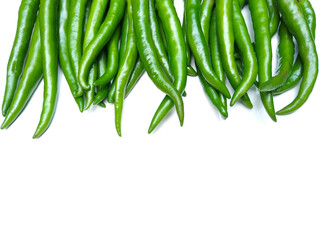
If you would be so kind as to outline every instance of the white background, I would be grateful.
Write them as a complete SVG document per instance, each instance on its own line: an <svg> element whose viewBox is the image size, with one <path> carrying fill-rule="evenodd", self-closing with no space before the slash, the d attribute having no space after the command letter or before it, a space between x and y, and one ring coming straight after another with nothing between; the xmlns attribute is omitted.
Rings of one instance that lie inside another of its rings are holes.
<svg viewBox="0 0 320 240"><path fill-rule="evenodd" d="M294 114L278 117L278 123L272 122L262 107L257 90L253 88L249 93L255 107L251 111L239 104L229 109L229 118L224 120L206 97L198 79L189 77L186 90L188 95L185 99L185 125L180 127L175 113L171 114L153 134L148 135L147 130L154 112L164 96L145 75L125 102L123 117L123 137L118 137L115 130L113 105L108 104L106 109L95 107L83 113L79 113L63 76L60 72L59 85L59 96L56 114L48 131L38 140L32 140L40 115L42 104L43 82L39 87L25 111L9 129L0 131L0 240L42 239L109 239L113 240L136 239L212 239L223 240L244 239L248 240L265 239L281 240L320 239L320 156L319 152L320 120L320 82L316 83L314 90L306 104ZM6 67L16 28L17 15L20 1L4 1L0 10L0 80L0 98L2 102L5 85ZM275 99L275 106L278 110L292 101L296 94L296 89ZM175 1L180 18L183 10L183 0ZM311 0L316 12L320 12L320 2ZM277 35L273 39L274 55L276 57ZM320 39L318 28L316 39ZM320 49L319 40L316 47Z"/></svg>

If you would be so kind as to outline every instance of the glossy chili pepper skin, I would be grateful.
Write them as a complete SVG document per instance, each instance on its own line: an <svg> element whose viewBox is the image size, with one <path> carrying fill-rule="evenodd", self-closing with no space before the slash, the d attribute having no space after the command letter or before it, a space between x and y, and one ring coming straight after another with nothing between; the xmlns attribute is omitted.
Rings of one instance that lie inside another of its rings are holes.
<svg viewBox="0 0 320 240"><path fill-rule="evenodd" d="M237 0L233 0L233 26L236 43L241 53L242 58L244 66L244 71L242 75L242 80L236 89L231 99L230 105L233 106L253 85L257 77L258 71L258 65L256 56L246 24L242 14L240 6Z"/></svg>
<svg viewBox="0 0 320 240"><path fill-rule="evenodd" d="M6 86L2 106L2 115L5 116L13 98L17 87L18 82L23 70L24 63L27 53L30 42L30 40L36 19L39 6L40 0L22 0L19 9L18 17L17 28L13 45L7 66Z"/></svg>
<svg viewBox="0 0 320 240"><path fill-rule="evenodd" d="M82 54L83 39L84 25L85 19L86 7L88 0L71 0L70 14L70 18L68 22L69 26L68 29L68 45L71 63L75 76L77 76L79 69L80 62Z"/></svg>
<svg viewBox="0 0 320 240"><path fill-rule="evenodd" d="M318 57L314 40L309 27L306 19L302 10L297 1L289 0L279 0L278 3L279 10L282 15L282 18L288 29L295 38L299 47L300 51L299 53L302 61L303 69L303 74L299 91L297 96L290 104L276 113L279 115L289 114L300 108L307 100L310 95L312 91L317 78L318 72Z"/></svg>
<svg viewBox="0 0 320 240"><path fill-rule="evenodd" d="M68 44L68 27L69 13L71 0L60 0L59 11L59 31L58 35L59 43L59 63L68 84L71 92L79 108L80 112L82 112L84 108L84 101L82 88L81 88L76 79L76 76L73 71L70 58Z"/></svg>
<svg viewBox="0 0 320 240"><path fill-rule="evenodd" d="M97 91L94 97L93 104L95 105L99 104L108 96L110 84L108 82L106 85L102 85L98 87L97 86ZM98 62L98 77L100 77L108 70L107 59L107 54L104 52L102 52L99 57Z"/></svg>
<svg viewBox="0 0 320 240"><path fill-rule="evenodd" d="M114 103L115 107L115 124L118 135L121 136L121 121L122 117L123 103L125 95L125 90L130 77L131 73L134 68L135 64L138 54L136 43L136 39L133 22L132 11L132 5L131 0L127 0L128 17L129 21L129 27L128 31L126 48L123 60L120 64L118 73L115 79L116 84L115 99Z"/></svg>
<svg viewBox="0 0 320 240"><path fill-rule="evenodd" d="M158 56L159 61L161 66L162 66L163 70L167 76L171 78L173 77L170 71L170 69L168 57L166 52L166 48L164 42L168 41L164 41L161 35L160 24L159 26L158 18L156 13L155 4L155 0L149 0L149 13L150 21L149 21L151 28L152 35L156 49ZM162 23L162 27L163 29L163 25Z"/></svg>
<svg viewBox="0 0 320 240"><path fill-rule="evenodd" d="M216 23L216 9L214 9L212 14L211 19L209 30L209 35L210 33L209 40L209 44L213 69L217 75L218 78L225 82L225 74L223 69L221 55L219 47L218 38L217 28ZM221 101L225 108L226 110L227 108L227 102L226 97L222 95L224 94L219 93Z"/></svg>
<svg viewBox="0 0 320 240"><path fill-rule="evenodd" d="M284 85L273 91L273 94L276 95L280 94L289 90L298 84L301 79L302 75L302 61L300 55L298 55L292 69L291 73L289 77L286 81ZM299 3L310 28L313 39L315 39L316 23L316 15L314 10L310 2L308 1L300 1Z"/></svg>
<svg viewBox="0 0 320 240"><path fill-rule="evenodd" d="M39 19L37 19L35 25L29 49L25 66L21 79L11 103L6 116L1 126L1 129L4 129L8 127L13 123L23 110L29 101L31 97L37 88L43 76L43 68L41 63L42 61L41 42L39 24Z"/></svg>
<svg viewBox="0 0 320 240"><path fill-rule="evenodd" d="M265 0L248 0L251 14L254 32L255 44L255 48L258 64L258 71L259 85L270 80L272 76L272 55L271 36L270 31L268 9ZM275 108L274 110L273 96L271 92L260 92L261 99L265 109L272 120L276 122Z"/></svg>
<svg viewBox="0 0 320 240"><path fill-rule="evenodd" d="M285 83L290 74L293 65L294 59L295 48L292 36L283 22L281 22L280 25L279 30L279 34L280 38L278 48L278 56L279 62L277 71L275 76L269 81L264 83L259 86L259 90L264 92L268 91L272 91L281 86Z"/></svg>
<svg viewBox="0 0 320 240"><path fill-rule="evenodd" d="M209 84L204 78L202 75L201 71L198 69L197 70L199 78L199 79L204 90L206 94L210 100L215 106L223 117L226 118L228 117L228 113L227 108L223 103L221 100L221 97L220 97L218 92L213 88Z"/></svg>
<svg viewBox="0 0 320 240"><path fill-rule="evenodd" d="M214 5L214 0L203 0L202 5L201 3L200 21L200 22L203 32L209 32L210 23L212 14L212 10ZM209 34L204 34L207 44L209 41Z"/></svg>
<svg viewBox="0 0 320 240"><path fill-rule="evenodd" d="M165 33L166 39L170 39L167 42L169 58L170 68L172 74L174 79L173 85L179 92L181 94L183 93L186 86L187 80L187 65L186 46L184 40L184 36L180 21L177 14L173 1L169 0L157 0L156 3L158 11L159 16ZM163 119L170 111L174 107L174 103L167 95L161 103L156 112L152 120L149 128L148 133L151 133L155 128Z"/></svg>
<svg viewBox="0 0 320 240"><path fill-rule="evenodd" d="M88 17L85 29L84 35L83 46L83 50L89 45L91 41L97 33L98 32L106 12L107 5L109 1L107 0L93 0L91 5L90 8Z"/></svg>
<svg viewBox="0 0 320 240"><path fill-rule="evenodd" d="M122 1L116 0L111 0L108 12L106 17L99 30L97 34L85 50L81 59L80 66L79 75L78 79L80 84L83 89L88 90L90 89L90 85L88 84L87 79L91 67L97 57L103 48L111 38L116 30L119 23L122 19L125 9L126 1L120 0Z"/></svg>
<svg viewBox="0 0 320 240"><path fill-rule="evenodd" d="M119 54L119 61L121 61L122 63L125 54L127 43L127 39L129 28L129 21L128 12L128 8L126 7L123 19L121 25L120 45Z"/></svg>
<svg viewBox="0 0 320 240"><path fill-rule="evenodd" d="M121 29L122 28L118 27L106 47L107 49L107 55L108 63L106 72L95 81L94 86L101 86L107 84L112 81L112 80L116 75L118 71L119 65L119 57L120 57L118 49L118 42L120 37Z"/></svg>
<svg viewBox="0 0 320 240"><path fill-rule="evenodd" d="M267 5L269 14L269 18L270 34L272 36L277 32L280 20L280 17L277 5L277 0L266 0Z"/></svg>
<svg viewBox="0 0 320 240"><path fill-rule="evenodd" d="M127 97L136 85L137 83L141 78L145 71L145 69L142 61L139 56L136 62L136 63L129 80L127 86L126 85L126 90L125 97Z"/></svg>
<svg viewBox="0 0 320 240"><path fill-rule="evenodd" d="M93 39L99 30L100 27L103 20L108 1L95 0L91 2L88 2L87 7L87 15L83 45L83 51L84 51ZM93 104L95 95L95 90L94 83L97 79L98 75L98 61L96 61L92 66L90 70L88 78L88 82L90 86L90 89L86 91L86 99L85 110L89 109L92 104Z"/></svg>
<svg viewBox="0 0 320 240"><path fill-rule="evenodd" d="M132 4L133 10L133 16L134 26L137 44L139 55L144 65L149 76L155 85L163 92L171 98L174 102L180 122L180 125L183 125L184 115L184 106L182 98L180 94L172 85L172 84L168 78L163 72L160 64L157 58L157 54L155 48L152 37L151 28L148 22L149 21L149 17L147 13L149 8L149 4L148 0L133 0Z"/></svg>
<svg viewBox="0 0 320 240"><path fill-rule="evenodd" d="M217 26L219 47L221 55L222 60L223 68L232 87L235 89L240 85L241 81L236 65L234 57L234 42L235 44L233 25L233 0L216 0L216 10L217 18L216 16ZM242 98L242 102L249 108L253 108L251 101L246 93Z"/></svg>
<svg viewBox="0 0 320 240"><path fill-rule="evenodd" d="M225 97L220 93L213 88L208 82L206 82L202 74L200 69L197 69L197 70L199 74L199 79L204 91L213 105L215 105L219 112L226 118L228 117L227 106L224 100ZM212 9L211 7L206 4L207 6L205 7L202 5L200 20L201 24L201 29L203 33L205 40L207 41L213 36L210 36L210 31L212 31L212 28L216 28L216 18L212 25L209 29L205 26L208 22L212 15ZM211 60L216 54L217 53L213 53L211 49ZM209 44L210 48L215 46L212 46ZM220 79L223 81L223 78ZM215 14L214 10L213 14ZM213 30L216 31L216 29Z"/></svg>
<svg viewBox="0 0 320 240"><path fill-rule="evenodd" d="M202 31L200 21L200 0L186 0L185 4L186 10L186 14L187 36L189 45L195 59L196 64L201 71L206 81L216 89L228 98L232 97L231 96L226 86L216 75L211 65L210 55L209 50L208 44L207 44Z"/></svg>
<svg viewBox="0 0 320 240"><path fill-rule="evenodd" d="M43 61L44 85L44 96L42 110L40 120L37 128L33 138L39 138L48 128L53 118L55 112L57 99L58 71L58 53L57 24L58 18L57 14L58 10L58 0L41 0L40 5L40 23L41 45Z"/></svg>
<svg viewBox="0 0 320 240"><path fill-rule="evenodd" d="M189 45L187 38L186 18L186 8L184 8L183 20L182 27L183 32L184 36L184 38L186 46L187 65L187 72L188 76L193 76L191 77L197 76L197 72L195 71L191 65L191 53Z"/></svg>

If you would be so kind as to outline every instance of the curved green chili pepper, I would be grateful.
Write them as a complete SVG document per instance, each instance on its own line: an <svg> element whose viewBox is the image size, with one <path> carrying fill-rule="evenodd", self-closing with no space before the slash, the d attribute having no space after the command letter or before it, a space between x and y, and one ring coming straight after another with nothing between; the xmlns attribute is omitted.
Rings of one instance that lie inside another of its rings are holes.
<svg viewBox="0 0 320 240"><path fill-rule="evenodd" d="M200 69L197 69L197 70L199 74L199 79L204 91L210 100L217 108L220 113L226 118L228 117L227 106L225 98L222 94L217 91L209 84L205 80L202 74ZM216 19L214 19L213 25L209 29L204 25L208 24L210 18L211 22L214 17L215 11L214 11L212 15L212 9L210 5L206 7L202 7L202 12L200 17L201 27L204 37L208 44L208 40L210 39L210 44L212 41L211 37L212 38L210 31L215 27L214 31L216 31ZM215 53L212 52L212 48L211 51L211 60L215 54ZM224 80L223 75L221 78L222 82ZM210 48L215 46L212 46L209 44ZM212 33L216 35L216 32ZM218 36L213 36L213 37L217 37Z"/></svg>
<svg viewBox="0 0 320 240"><path fill-rule="evenodd" d="M99 30L100 27L104 16L108 1L95 0L91 2L93 3L88 4L87 8L88 10L88 15L86 23L84 40L83 43L83 51L84 51L93 39ZM90 89L86 91L86 101L85 110L89 109L93 102L94 102L95 92L94 82L97 80L98 74L98 61L96 61L92 66L89 75L88 80L89 86L90 84Z"/></svg>
<svg viewBox="0 0 320 240"><path fill-rule="evenodd" d="M184 36L185 43L186 47L187 65L187 72L188 76L193 76L191 77L197 76L197 72L195 71L191 65L191 54L190 49L187 38L186 20L186 13L185 9L187 8L184 8L184 12L183 19L182 28Z"/></svg>
<svg viewBox="0 0 320 240"><path fill-rule="evenodd" d="M149 24L149 16L148 12L149 6L149 0L135 0L133 4L133 18L137 44L139 55L144 65L149 76L153 82L159 89L170 97L174 102L180 122L180 125L183 125L184 115L184 106L182 98L180 94L172 85L172 84L168 78L163 72L160 65L155 48L152 37L151 28Z"/></svg>
<svg viewBox="0 0 320 240"><path fill-rule="evenodd" d="M136 39L134 30L132 12L132 5L131 0L127 0L127 7L129 23L129 27L127 37L127 41L126 48L123 60L120 64L119 70L117 75L115 79L116 85L114 105L115 105L115 124L118 135L121 136L121 121L122 117L123 103L125 95L125 90L132 71L134 68L135 64L138 54L136 43Z"/></svg>
<svg viewBox="0 0 320 240"><path fill-rule="evenodd" d="M208 45L205 40L204 35L201 29L200 18L200 0L188 0L185 5L186 9L186 14L187 36L189 45L195 59L196 63L198 67L201 71L204 77L208 82L211 85L217 90L221 92L225 97L230 98L231 96L226 86L216 75L211 65L209 49Z"/></svg>
<svg viewBox="0 0 320 240"><path fill-rule="evenodd" d="M88 0L71 0L70 15L70 17L68 23L69 24L68 31L68 45L71 63L76 78L79 71L79 67L82 54L82 47L84 27L85 15L86 11L86 7ZM80 90L79 88L79 94L77 95L81 95Z"/></svg>
<svg viewBox="0 0 320 240"><path fill-rule="evenodd" d="M43 76L43 68L41 63L42 61L41 42L39 24L39 18L37 18L32 37L27 58L25 67L21 79L11 103L6 116L1 126L1 129L4 129L8 127L13 123L23 110L29 101L31 97L37 88Z"/></svg>
<svg viewBox="0 0 320 240"><path fill-rule="evenodd" d="M114 79L111 84L108 95L107 100L109 103L114 103L115 96L116 84L115 79Z"/></svg>
<svg viewBox="0 0 320 240"><path fill-rule="evenodd" d="M141 59L139 56L136 62L135 67L133 70L127 85L126 88L125 98L126 97L127 97L136 85L137 83L140 79L144 73L145 71L145 69Z"/></svg>
<svg viewBox="0 0 320 240"><path fill-rule="evenodd" d="M300 55L298 55L296 59L295 64L293 65L291 73L289 77L286 81L284 85L273 91L273 95L277 95L287 91L292 88L298 84L302 76L302 61ZM310 28L313 39L315 39L316 21L316 15L312 6L310 2L308 1L300 1L299 3Z"/></svg>
<svg viewBox="0 0 320 240"><path fill-rule="evenodd" d="M258 71L258 65L255 53L248 30L239 5L237 0L233 0L233 24L234 34L237 46L241 53L243 61L244 67L244 71L242 75L242 81L236 89L231 99L230 105L233 106L237 100L238 100L251 88L255 81L257 77Z"/></svg>
<svg viewBox="0 0 320 240"><path fill-rule="evenodd" d="M109 0L93 0L90 6L90 8L86 25L84 34L83 47L83 51L89 45L92 40L99 30L105 14L107 6Z"/></svg>
<svg viewBox="0 0 320 240"><path fill-rule="evenodd" d="M105 85L112 81L112 80L116 75L118 71L119 63L119 59L120 57L118 49L118 44L120 36L121 29L122 28L118 27L106 47L107 47L108 68L104 74L95 81L94 86L100 86Z"/></svg>
<svg viewBox="0 0 320 240"><path fill-rule="evenodd" d="M215 47L210 45L211 44L212 39L211 41L210 31L212 28L216 28L216 19L214 19L215 21L211 27L211 29L209 27L210 24L212 19L213 11L212 12L213 5L213 1L207 1L202 3L201 10L201 14L200 18L201 28L205 39L209 47L211 55L211 62L213 58L219 56L212 52L211 47ZM204 80L202 73L200 76L199 74L199 79L205 92L208 96L210 100L217 108L225 118L227 117L226 113L227 111L226 98L220 93L213 88L210 84L206 83L202 80ZM219 75L215 70L215 72L220 80L224 82L224 76L219 76L220 72ZM201 70L198 69L198 72L201 73ZM210 40L210 44L209 43L209 38ZM223 104L223 107L220 105ZM215 15L215 10L214 13Z"/></svg>
<svg viewBox="0 0 320 240"><path fill-rule="evenodd" d="M159 1L157 0L156 3L158 11L158 14L162 23L166 38L171 40L167 41L170 69L173 76L174 80L173 86L182 94L186 86L187 78L187 67L186 48L184 40L184 36L180 21L177 14L173 1L169 0L163 0ZM173 102L167 95L161 103L156 112L152 120L149 128L148 133L151 133L155 128L163 119L169 112L174 106Z"/></svg>
<svg viewBox="0 0 320 240"><path fill-rule="evenodd" d="M19 9L17 28L13 45L10 55L7 67L7 75L5 91L2 106L2 115L5 116L13 98L15 93L18 82L23 70L24 63L27 53L30 42L30 40L36 19L40 0L22 0Z"/></svg>
<svg viewBox="0 0 320 240"><path fill-rule="evenodd" d="M241 80L236 66L234 55L234 44L235 42L233 24L233 0L216 0L216 20L218 36L219 47L221 55L223 68L232 87L235 89L241 84ZM249 108L253 107L251 102L247 94L244 94L241 100L243 104Z"/></svg>
<svg viewBox="0 0 320 240"><path fill-rule="evenodd" d="M203 32L205 33L209 33L210 21L211 21L212 11L214 4L214 0L203 0L202 5L201 3L200 20L200 24ZM204 34L205 39L208 45L209 41L209 34Z"/></svg>
<svg viewBox="0 0 320 240"><path fill-rule="evenodd" d="M88 110L93 103L95 95L95 90L94 83L98 76L98 63L96 60L92 66L89 73L88 79L88 83L91 87L90 89L85 92L86 100L86 101L85 105L84 110Z"/></svg>
<svg viewBox="0 0 320 240"><path fill-rule="evenodd" d="M282 18L288 29L295 38L301 51L299 53L302 60L303 70L303 75L301 83L297 97L287 106L277 112L278 115L282 115L291 113L299 108L306 102L312 91L317 78L318 72L318 57L315 44L309 27L307 21L301 8L298 3L298 2L290 0L279 0L278 3L279 10L282 15Z"/></svg>
<svg viewBox="0 0 320 240"><path fill-rule="evenodd" d="M88 90L90 89L90 85L88 84L87 79L90 69L96 58L115 32L119 23L123 16L125 8L126 2L127 1L111 0L108 12L106 17L99 30L97 34L94 38L90 43L84 52L80 63L79 78L79 82L83 89Z"/></svg>
<svg viewBox="0 0 320 240"><path fill-rule="evenodd" d="M158 19L155 8L155 1L153 0L149 0L149 16L150 20L149 22L151 29L152 35L158 56L159 61L161 66L162 66L163 70L168 77L173 78L172 74L170 71L170 67L168 58L164 44L165 41L163 39L161 35L160 26L158 20ZM163 28L163 23L162 26Z"/></svg>
<svg viewBox="0 0 320 240"><path fill-rule="evenodd" d="M277 31L279 25L280 19L280 17L277 5L277 1L275 0L266 0L267 5L268 9L269 17L270 35L273 36Z"/></svg>
<svg viewBox="0 0 320 240"><path fill-rule="evenodd" d="M57 17L58 0L41 0L40 7L40 28L42 52L43 62L44 84L44 94L43 105L40 120L37 128L33 137L34 138L39 138L48 128L53 118L55 112L56 106L57 97L58 67L58 50L57 27L58 15Z"/></svg>
<svg viewBox="0 0 320 240"><path fill-rule="evenodd" d="M127 37L129 29L129 24L128 11L127 7L126 7L123 19L121 25L122 25L121 28L120 46L119 53L119 62L122 62L123 60L126 48L127 41Z"/></svg>
<svg viewBox="0 0 320 240"><path fill-rule="evenodd" d="M200 70L198 68L197 70L199 78L199 79L206 94L209 98L212 103L213 103L224 118L227 118L228 116L228 112L226 107L221 100L221 98L216 90L213 88L211 86L204 78Z"/></svg>
<svg viewBox="0 0 320 240"><path fill-rule="evenodd" d="M99 86L97 89L97 91L94 97L93 104L95 105L99 104L108 96L110 84L108 82L107 84ZM98 77L101 77L108 69L107 60L107 56L105 52L102 52L99 57L98 64Z"/></svg>
<svg viewBox="0 0 320 240"><path fill-rule="evenodd" d="M58 36L59 42L59 60L60 66L63 72L72 94L81 112L83 111L84 105L83 93L82 89L78 83L72 68L69 52L68 43L68 24L70 4L71 0L60 0L59 11L59 32Z"/></svg>
<svg viewBox="0 0 320 240"><path fill-rule="evenodd" d="M209 31L210 36L209 37L209 44L213 69L217 75L218 78L225 82L225 75L222 64L221 55L218 42L218 36L216 22L216 9L214 9L211 18L210 26ZM221 101L225 108L226 110L227 108L227 102L226 97L222 95L224 94L219 93Z"/></svg>
<svg viewBox="0 0 320 240"><path fill-rule="evenodd" d="M269 15L267 5L265 0L249 0L249 7L251 14L252 21L253 25L255 42L255 48L258 64L258 71L259 85L270 80L272 76L272 51L270 30L269 21ZM271 92L260 92L261 99L265 109L273 121L276 121L275 108L274 110L273 96Z"/></svg>
<svg viewBox="0 0 320 240"><path fill-rule="evenodd" d="M265 92L274 90L284 84L289 76L293 65L295 48L292 36L289 32L283 21L281 21L279 29L279 34L280 38L278 48L278 56L279 62L277 71L275 76L269 81L264 83L259 86L259 90Z"/></svg>

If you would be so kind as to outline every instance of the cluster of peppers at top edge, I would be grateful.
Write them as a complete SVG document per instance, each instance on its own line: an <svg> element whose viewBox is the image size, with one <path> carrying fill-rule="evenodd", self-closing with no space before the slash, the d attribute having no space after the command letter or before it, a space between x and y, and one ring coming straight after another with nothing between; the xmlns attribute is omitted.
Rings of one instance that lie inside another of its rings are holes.
<svg viewBox="0 0 320 240"><path fill-rule="evenodd" d="M42 79L44 80L43 104L39 122L33 137L38 139L49 127L53 119L57 103L58 87L58 65L61 68L73 97L81 112L88 109L93 105L105 106L105 100L114 104L115 114L115 125L117 132L121 137L121 123L124 99L129 95L145 71L156 87L166 95L153 116L148 132L151 133L175 106L181 127L184 121L184 103L182 97L186 95L187 76L198 76L205 93L224 118L228 117L227 98L232 106L239 101L249 108L254 108L247 92L254 86L258 88L264 108L272 120L276 121L276 115L289 114L301 107L307 100L314 86L318 73L318 59L315 43L316 16L309 0L184 0L184 20L180 21L173 0L22 0L19 11L16 35L8 62L6 87L2 107L2 114L5 118L1 126L2 129L7 128L16 120L26 106ZM301 81L297 97L287 106L276 113L272 96L280 94L296 86ZM272 76L272 55L271 40L275 33L279 33L278 58L278 66L276 74ZM241 9L246 3L249 7L254 33L254 43L252 43ZM226 78L235 92L231 95L226 85ZM300 51L294 60L295 50L294 37ZM191 63L191 57L194 57L195 69Z"/></svg>

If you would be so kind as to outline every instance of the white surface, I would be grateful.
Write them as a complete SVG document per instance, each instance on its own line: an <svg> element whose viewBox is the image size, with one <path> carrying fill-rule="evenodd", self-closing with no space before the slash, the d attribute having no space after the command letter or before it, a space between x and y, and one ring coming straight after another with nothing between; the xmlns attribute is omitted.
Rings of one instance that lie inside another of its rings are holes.
<svg viewBox="0 0 320 240"><path fill-rule="evenodd" d="M45 135L38 140L32 139L41 112L43 83L39 87L26 110L10 128L0 132L0 240L39 239L120 239L206 239L229 240L234 239L259 240L266 239L281 240L320 239L320 162L319 146L320 126L320 82L316 83L314 90L306 104L298 111L291 115L278 117L277 124L271 121L262 107L257 91L253 90L249 93L255 108L249 111L239 103L229 110L229 118L224 121L205 95L197 78L188 78L187 95L185 99L185 125L180 127L175 113L171 114L154 134L148 135L147 130L151 119L163 96L145 75L125 103L123 115L123 138L118 137L115 130L113 105L108 104L107 109L95 108L80 114L62 75L60 75L58 104L53 123ZM4 8L0 8L1 53L0 62L0 98L2 102L5 85L6 66L15 32L19 1L6 1ZM277 110L289 103L296 94L296 90L279 97L275 97L275 105ZM320 12L320 2L312 0L313 7ZM183 1L176 1L180 17ZM317 48L320 49L319 41L320 37L317 29ZM276 36L272 41L275 48L277 41Z"/></svg>

